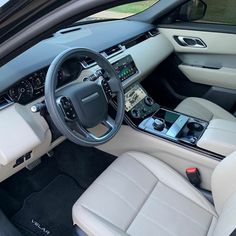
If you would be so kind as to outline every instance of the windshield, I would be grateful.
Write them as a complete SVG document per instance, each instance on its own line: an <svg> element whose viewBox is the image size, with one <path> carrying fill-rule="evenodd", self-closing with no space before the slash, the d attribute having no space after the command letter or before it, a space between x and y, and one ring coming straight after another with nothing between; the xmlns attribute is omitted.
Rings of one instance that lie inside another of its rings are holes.
<svg viewBox="0 0 236 236"><path fill-rule="evenodd" d="M0 7L5 4L5 3L9 1L10 0L0 0Z"/></svg>
<svg viewBox="0 0 236 236"><path fill-rule="evenodd" d="M121 19L126 18L139 13L149 8L156 3L160 1L158 0L146 0L142 1L139 1L134 3L126 4L121 5L95 14L85 18L80 21L93 21L102 20L117 19Z"/></svg>

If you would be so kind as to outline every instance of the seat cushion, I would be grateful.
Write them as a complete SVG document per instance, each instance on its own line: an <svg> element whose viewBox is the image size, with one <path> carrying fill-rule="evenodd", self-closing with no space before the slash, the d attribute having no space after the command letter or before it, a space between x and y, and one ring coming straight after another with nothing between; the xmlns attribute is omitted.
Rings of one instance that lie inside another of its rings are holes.
<svg viewBox="0 0 236 236"><path fill-rule="evenodd" d="M73 218L74 224L78 225L86 234L99 236L118 235L156 235L173 235L190 236L212 235L217 221L218 217L212 205L202 196L200 192L190 185L186 179L181 176L171 168L157 159L146 154L135 152L123 153L88 189L75 204L73 208Z"/></svg>
<svg viewBox="0 0 236 236"><path fill-rule="evenodd" d="M232 121L236 121L236 118L231 114L230 113L219 106L205 99L191 97L184 100L176 107L175 111L194 117L207 121L209 121L213 119L222 119Z"/></svg>

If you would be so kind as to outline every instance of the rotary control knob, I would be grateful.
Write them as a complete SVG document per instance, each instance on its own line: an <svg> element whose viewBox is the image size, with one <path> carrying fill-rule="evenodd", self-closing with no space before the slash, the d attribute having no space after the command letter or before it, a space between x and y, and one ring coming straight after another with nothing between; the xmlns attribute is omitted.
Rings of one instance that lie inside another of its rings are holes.
<svg viewBox="0 0 236 236"><path fill-rule="evenodd" d="M146 105L148 106L152 106L154 104L154 100L150 97L146 96L148 97L145 97L145 101L144 99Z"/></svg>
<svg viewBox="0 0 236 236"><path fill-rule="evenodd" d="M155 119L153 125L154 129L158 131L163 131L163 130L165 127L165 121L161 119Z"/></svg>
<svg viewBox="0 0 236 236"><path fill-rule="evenodd" d="M136 110L135 108L131 110L131 116L136 119L139 119L141 117L141 113L137 108Z"/></svg>

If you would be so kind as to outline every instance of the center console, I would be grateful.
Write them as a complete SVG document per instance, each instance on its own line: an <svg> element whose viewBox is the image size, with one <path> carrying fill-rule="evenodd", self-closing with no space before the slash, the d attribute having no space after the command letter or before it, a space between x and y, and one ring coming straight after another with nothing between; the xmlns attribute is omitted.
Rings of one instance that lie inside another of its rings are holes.
<svg viewBox="0 0 236 236"><path fill-rule="evenodd" d="M197 119L165 109L161 108L150 117L145 119L139 124L138 128L142 130L146 131L150 133L180 142L186 143L190 145L195 145L204 132L208 124L207 122Z"/></svg>
<svg viewBox="0 0 236 236"><path fill-rule="evenodd" d="M163 108L153 100L139 83L138 83L128 88L125 92L125 105L126 117L128 121L138 129L151 134L176 142L180 144L187 145L193 147L197 147L197 143L201 137L208 126L208 122L192 117L167 109Z"/></svg>
<svg viewBox="0 0 236 236"><path fill-rule="evenodd" d="M133 127L139 130L176 143L182 146L186 146L189 148L194 149L200 152L204 152L215 157L222 159L222 151L217 151L217 148L211 144L211 133L216 133L215 129L211 129L211 124L203 120L183 114L177 112L172 110L163 108L151 98L145 90L138 82L125 89L125 121ZM122 82L133 78L140 73L135 64L131 56L127 55L112 64L119 78ZM222 149L227 151L233 149L225 148L225 145ZM226 135L228 136L223 138L228 140L232 136ZM113 101L115 106L116 101L114 97ZM219 140L222 140L223 135L222 134ZM235 144L231 146L235 149ZM225 125L221 126L225 128Z"/></svg>

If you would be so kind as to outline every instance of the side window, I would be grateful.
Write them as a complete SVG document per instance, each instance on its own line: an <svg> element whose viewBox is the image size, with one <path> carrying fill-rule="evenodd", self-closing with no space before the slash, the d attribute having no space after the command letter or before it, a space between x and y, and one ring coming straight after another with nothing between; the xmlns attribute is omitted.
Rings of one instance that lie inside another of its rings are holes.
<svg viewBox="0 0 236 236"><path fill-rule="evenodd" d="M207 5L207 9L204 17L200 20L198 22L225 24L236 25L236 0L204 0L204 1Z"/></svg>

